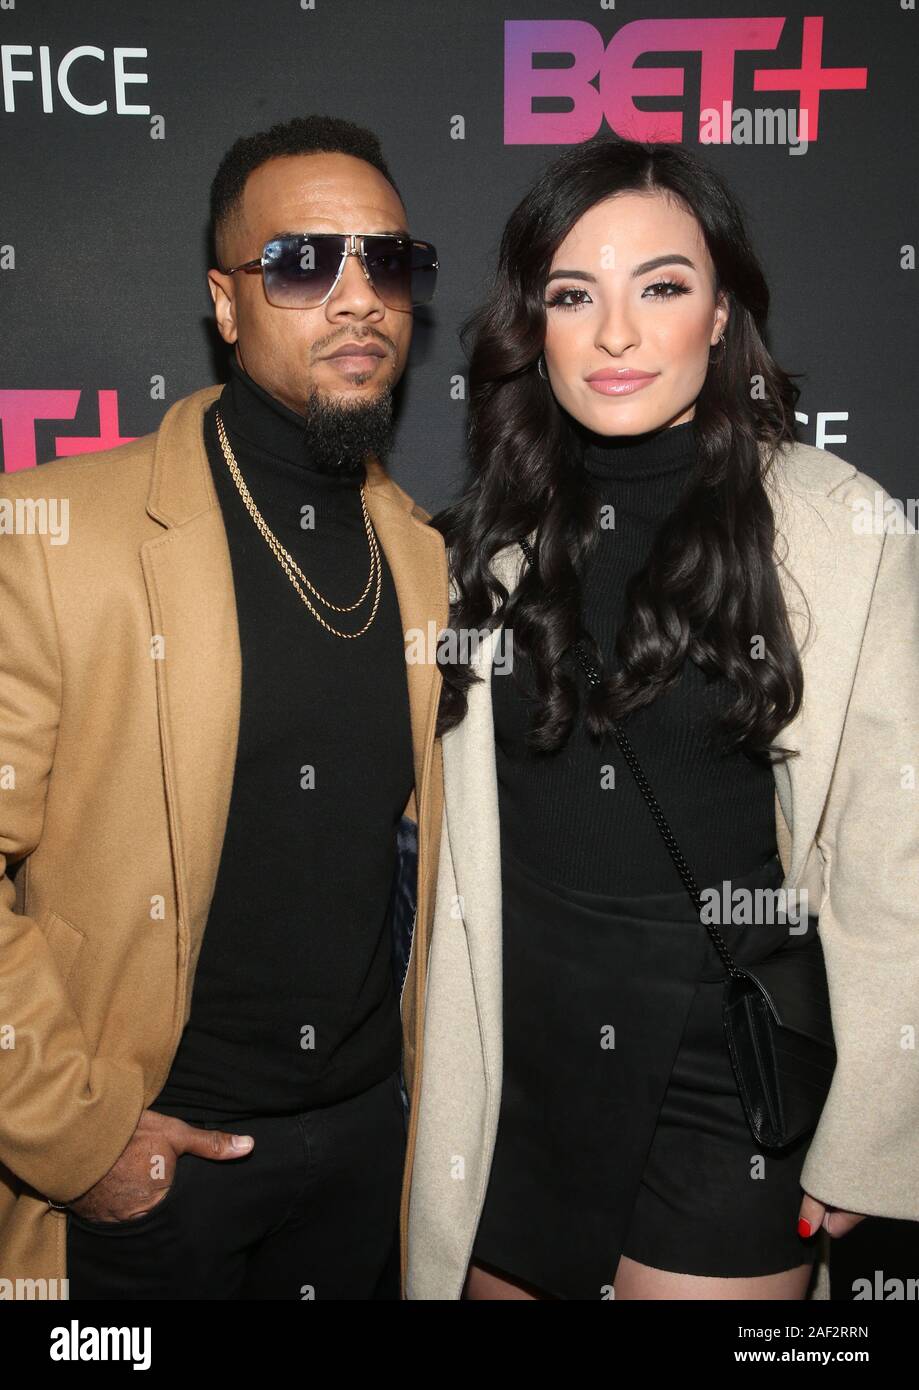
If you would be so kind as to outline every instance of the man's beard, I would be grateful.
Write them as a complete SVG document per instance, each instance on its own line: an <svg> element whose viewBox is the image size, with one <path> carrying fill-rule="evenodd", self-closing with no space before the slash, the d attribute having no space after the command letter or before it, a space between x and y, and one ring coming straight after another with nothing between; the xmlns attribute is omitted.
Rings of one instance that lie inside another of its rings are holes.
<svg viewBox="0 0 919 1390"><path fill-rule="evenodd" d="M302 444L304 460L312 468L323 473L344 477L363 477L368 454L374 454L383 465L392 446L393 429L393 404L391 391L386 389L374 398L355 404L348 404L312 390L306 401Z"/></svg>

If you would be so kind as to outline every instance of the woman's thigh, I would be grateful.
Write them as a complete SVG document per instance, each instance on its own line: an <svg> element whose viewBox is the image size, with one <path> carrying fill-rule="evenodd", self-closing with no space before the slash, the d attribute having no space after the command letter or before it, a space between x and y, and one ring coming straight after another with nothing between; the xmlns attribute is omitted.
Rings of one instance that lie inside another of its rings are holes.
<svg viewBox="0 0 919 1390"><path fill-rule="evenodd" d="M644 1300L726 1300L749 1301L765 1300L798 1301L804 1298L812 1270L810 1263L771 1275L745 1278L719 1278L685 1275L652 1268L622 1255L613 1285L615 1301ZM469 1267L463 1297L468 1300L514 1300L533 1301L553 1297L496 1270L473 1262Z"/></svg>
<svg viewBox="0 0 919 1390"><path fill-rule="evenodd" d="M653 1268L623 1255L619 1261L613 1287L616 1301L631 1300L800 1300L804 1298L812 1270L811 1263L806 1263L791 1269L763 1276L727 1278L689 1275Z"/></svg>
<svg viewBox="0 0 919 1390"><path fill-rule="evenodd" d="M469 1266L463 1294L464 1299L473 1301L490 1300L536 1300L554 1297L522 1281L518 1281L508 1274L474 1261Z"/></svg>

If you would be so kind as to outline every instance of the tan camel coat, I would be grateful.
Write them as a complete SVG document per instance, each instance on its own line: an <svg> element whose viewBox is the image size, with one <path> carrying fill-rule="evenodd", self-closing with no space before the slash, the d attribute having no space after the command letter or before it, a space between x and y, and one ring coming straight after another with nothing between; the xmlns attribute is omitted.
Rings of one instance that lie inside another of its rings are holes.
<svg viewBox="0 0 919 1390"><path fill-rule="evenodd" d="M173 403L156 432L113 450L57 461L0 478L0 509L21 499L69 499L69 539L57 545L48 533L0 535L0 1297L64 1296L66 1216L45 1199L66 1204L108 1172L166 1078L189 1012L195 971L216 877L229 804L239 721L241 660L231 567L223 522L203 443L202 416L222 388L213 385ZM442 813L441 744L433 738L441 677L433 660L406 663L416 785L406 811L420 822L417 915L403 1002L404 1066L408 1093L416 1095L420 1077L425 970ZM446 626L448 597L444 543L421 509L374 463L369 470L366 505L391 570L404 629ZM412 1106L402 1220L404 1233L415 1112Z"/></svg>

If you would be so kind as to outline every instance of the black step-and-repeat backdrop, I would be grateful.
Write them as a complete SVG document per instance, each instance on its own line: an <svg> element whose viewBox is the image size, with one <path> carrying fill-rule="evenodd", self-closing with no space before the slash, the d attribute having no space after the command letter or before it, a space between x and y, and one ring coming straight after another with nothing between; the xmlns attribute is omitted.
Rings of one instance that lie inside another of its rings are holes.
<svg viewBox="0 0 919 1390"><path fill-rule="evenodd" d="M390 470L432 512L454 494L462 473L466 379L456 330L484 290L505 218L541 167L564 145L603 130L700 148L739 194L774 294L770 346L783 367L800 375L799 438L841 454L910 506L916 493L918 197L916 156L919 19L915 0L597 0L436 0L159 0L155 3L0 0L2 71L0 246L2 464L8 472L115 444L154 430L170 402L223 376L226 350L211 326L207 198L215 166L235 138L314 111L349 118L376 131L406 204L412 233L437 244L441 267L437 299L417 316L409 366L399 390L398 446ZM916 1225L866 1222L836 1247L834 1298L851 1298L854 1279L917 1276Z"/></svg>
<svg viewBox="0 0 919 1390"><path fill-rule="evenodd" d="M375 129L402 192L414 234L436 243L442 267L434 306L419 313L400 401L395 477L431 511L456 488L462 461L464 362L455 330L484 287L505 218L538 170L561 145L603 129L700 147L741 197L773 290L771 347L785 369L801 373L800 438L843 455L903 500L915 495L918 185L915 153L919 20L914 0L666 0L432 3L428 0L164 0L142 5L120 1L0 0L2 59L2 173L0 177L0 288L3 350L0 401L3 466L11 470L135 437L155 428L169 402L220 377L225 351L211 327L206 193L219 159L237 136L310 111L346 117Z"/></svg>

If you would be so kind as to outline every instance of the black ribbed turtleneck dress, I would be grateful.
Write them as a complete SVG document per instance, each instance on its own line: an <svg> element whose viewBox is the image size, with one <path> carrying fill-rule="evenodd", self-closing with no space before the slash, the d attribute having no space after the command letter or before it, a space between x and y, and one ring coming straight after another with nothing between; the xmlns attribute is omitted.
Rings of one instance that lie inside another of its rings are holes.
<svg viewBox="0 0 919 1390"><path fill-rule="evenodd" d="M514 676L493 667L491 678L501 833L503 920L503 1078L498 1130L486 1197L473 1251L474 1260L556 1298L608 1298L620 1256L684 1274L745 1278L789 1269L813 1260L813 1250L797 1233L800 1173L811 1136L780 1152L760 1153L745 1119L724 1040L721 1012L724 968L688 897L647 806L613 739L599 747L582 724L586 678L580 673L581 710L567 745L557 755L534 755L524 744L530 714L526 655L514 648ZM711 680L689 660L675 686L629 719L629 739L700 888L729 881L731 890L777 889L784 878L776 846L773 773L767 764L725 751L714 721L737 694L728 680ZM626 615L625 583L645 561L656 532L691 478L697 452L692 420L639 437L588 436L583 468L600 504L598 541L582 574L582 618L612 670L616 634ZM760 960L788 941L788 926L719 924L737 962Z"/></svg>

